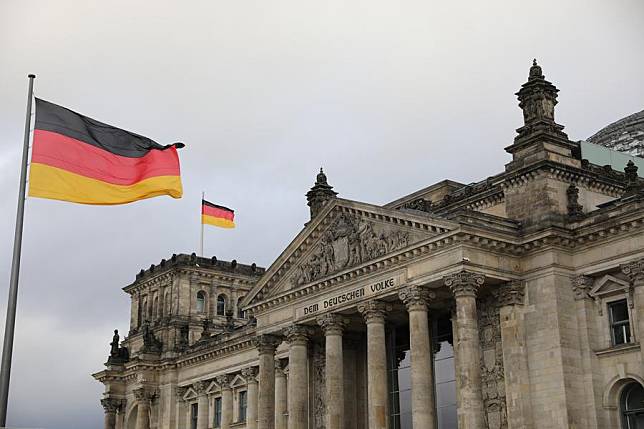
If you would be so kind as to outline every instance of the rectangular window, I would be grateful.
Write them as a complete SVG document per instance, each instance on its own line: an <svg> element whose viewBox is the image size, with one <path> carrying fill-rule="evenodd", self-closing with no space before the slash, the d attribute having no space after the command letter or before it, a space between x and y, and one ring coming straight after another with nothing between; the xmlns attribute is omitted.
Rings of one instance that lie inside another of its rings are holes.
<svg viewBox="0 0 644 429"><path fill-rule="evenodd" d="M245 391L241 391L240 390L238 399L239 409L239 421L241 422L245 422L246 420L247 402L247 392Z"/></svg>
<svg viewBox="0 0 644 429"><path fill-rule="evenodd" d="M219 427L221 426L222 414L222 400L219 396L219 398L215 398L214 403L214 427L218 428Z"/></svg>
<svg viewBox="0 0 644 429"><path fill-rule="evenodd" d="M621 301L612 302L608 304L611 332L611 337L613 346L630 343L631 339L630 323L628 313L628 305L626 300L619 300Z"/></svg>
<svg viewBox="0 0 644 429"><path fill-rule="evenodd" d="M192 405L191 403L191 408L190 421L191 429L197 429L198 404L197 403L193 403Z"/></svg>

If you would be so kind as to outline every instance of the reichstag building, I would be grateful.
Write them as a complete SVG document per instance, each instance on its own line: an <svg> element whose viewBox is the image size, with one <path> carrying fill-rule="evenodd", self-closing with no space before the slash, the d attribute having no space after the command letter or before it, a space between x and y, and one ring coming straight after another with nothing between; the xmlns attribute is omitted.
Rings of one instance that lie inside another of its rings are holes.
<svg viewBox="0 0 644 429"><path fill-rule="evenodd" d="M381 206L340 198L321 170L306 196L311 219L269 268L184 254L174 255L140 272L133 283L122 288L131 298L130 330L122 339L116 331L104 369L92 375L104 385L105 429L367 429L644 428L644 355L638 338L644 338L644 180L640 178L644 141L644 110L610 125L585 141L571 141L555 118L558 89L546 79L536 60L517 95L524 122L505 150L513 157L497 174L470 185L444 180ZM601 152L623 162L618 164L599 160Z"/></svg>

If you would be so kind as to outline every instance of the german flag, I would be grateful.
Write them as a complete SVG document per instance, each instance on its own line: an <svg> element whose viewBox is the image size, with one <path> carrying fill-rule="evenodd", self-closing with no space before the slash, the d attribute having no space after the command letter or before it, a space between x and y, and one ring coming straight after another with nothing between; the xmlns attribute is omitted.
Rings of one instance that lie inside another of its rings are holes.
<svg viewBox="0 0 644 429"><path fill-rule="evenodd" d="M205 224L217 226L225 228L235 228L234 217L234 210L228 208L223 206L217 205L202 199L202 224Z"/></svg>
<svg viewBox="0 0 644 429"><path fill-rule="evenodd" d="M162 195L167 195L180 199L183 194L177 148L184 147L183 143L162 146L150 139L100 122L44 100L36 98L36 114L29 182L29 196L87 204L106 205L122 204Z"/></svg>

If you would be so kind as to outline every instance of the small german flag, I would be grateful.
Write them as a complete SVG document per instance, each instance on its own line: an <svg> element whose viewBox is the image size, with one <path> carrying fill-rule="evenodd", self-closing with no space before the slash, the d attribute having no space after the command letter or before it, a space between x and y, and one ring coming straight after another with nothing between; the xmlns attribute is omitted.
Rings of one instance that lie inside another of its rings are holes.
<svg viewBox="0 0 644 429"><path fill-rule="evenodd" d="M225 228L235 228L234 217L234 210L228 208L223 206L217 205L202 199L202 224L205 224L217 226Z"/></svg>
<svg viewBox="0 0 644 429"><path fill-rule="evenodd" d="M150 139L100 122L49 102L36 98L36 115L31 164L29 176L29 196L87 204L106 205L122 204L162 195L180 198L183 194L177 148L184 147L183 143L162 146Z"/></svg>

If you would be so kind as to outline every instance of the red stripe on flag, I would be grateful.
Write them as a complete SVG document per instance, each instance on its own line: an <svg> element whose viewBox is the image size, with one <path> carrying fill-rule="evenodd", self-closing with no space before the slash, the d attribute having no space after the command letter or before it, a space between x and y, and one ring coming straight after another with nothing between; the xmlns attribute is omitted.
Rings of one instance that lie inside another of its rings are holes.
<svg viewBox="0 0 644 429"><path fill-rule="evenodd" d="M34 132L32 158L32 163L39 163L62 169L70 172L116 185L131 185L148 178L160 176L180 176L179 160L176 149L172 147L164 150L150 150L145 156L136 158L117 155L81 141L54 132L36 129Z"/></svg>
<svg viewBox="0 0 644 429"><path fill-rule="evenodd" d="M234 212L232 211L219 208L212 207L202 203L202 214L219 218L230 220L232 221L234 218Z"/></svg>

